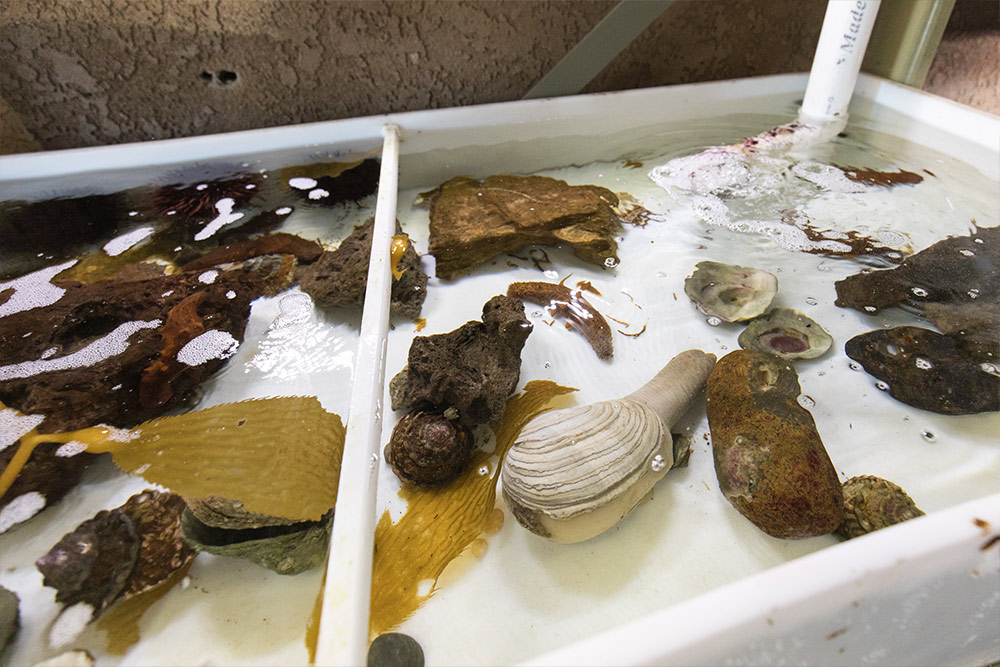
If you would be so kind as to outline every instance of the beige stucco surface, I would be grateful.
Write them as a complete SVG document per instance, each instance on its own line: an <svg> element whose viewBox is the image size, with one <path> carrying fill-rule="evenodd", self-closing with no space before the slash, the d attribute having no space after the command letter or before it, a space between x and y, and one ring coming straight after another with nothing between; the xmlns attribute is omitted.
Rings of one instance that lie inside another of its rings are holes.
<svg viewBox="0 0 1000 667"><path fill-rule="evenodd" d="M616 4L615 0L5 0L0 6L0 152L65 148L176 137L383 113L519 99ZM585 88L591 92L808 70L826 3L817 0L682 0L674 4ZM956 16L973 16L955 30L950 27L928 80L928 90L998 113L997 65L1000 31L991 17L1000 5L994 0L959 0Z"/></svg>

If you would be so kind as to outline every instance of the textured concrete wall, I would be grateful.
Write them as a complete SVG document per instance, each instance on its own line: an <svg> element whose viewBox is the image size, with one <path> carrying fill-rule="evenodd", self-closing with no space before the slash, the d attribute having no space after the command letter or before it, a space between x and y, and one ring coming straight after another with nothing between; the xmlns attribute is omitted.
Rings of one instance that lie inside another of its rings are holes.
<svg viewBox="0 0 1000 667"><path fill-rule="evenodd" d="M0 13L0 151L32 150L31 136L45 149L139 141L392 112L518 99L617 3L611 0L3 0ZM808 70L826 4L817 0L690 0L677 2L585 89L590 92ZM932 70L932 91L975 104L990 104L989 83L962 79L981 74L966 58L982 60L982 49L993 47L992 74L996 82L996 52L1000 31L968 32L986 40ZM961 95L978 86L985 92L964 100ZM956 78L947 64L964 71Z"/></svg>

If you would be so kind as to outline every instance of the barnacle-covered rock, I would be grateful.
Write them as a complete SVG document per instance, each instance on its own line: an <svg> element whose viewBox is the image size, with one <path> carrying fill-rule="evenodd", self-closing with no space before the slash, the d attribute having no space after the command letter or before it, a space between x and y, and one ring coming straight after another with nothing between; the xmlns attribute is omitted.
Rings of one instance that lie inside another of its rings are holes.
<svg viewBox="0 0 1000 667"><path fill-rule="evenodd" d="M698 263L692 275L686 278L684 286L685 292L699 310L707 315L716 317L726 322L744 321L757 317L766 311L777 291L777 278L772 274L755 268L732 265L711 261L703 261Z"/></svg>
<svg viewBox="0 0 1000 667"><path fill-rule="evenodd" d="M851 338L845 345L846 355L860 363L868 373L885 382L890 395L908 405L941 414L955 415L999 411L1000 407L1000 378L995 372L996 364L971 357L952 338L927 329L911 326L904 326L873 331Z"/></svg>
<svg viewBox="0 0 1000 667"><path fill-rule="evenodd" d="M133 496L119 508L102 511L65 536L47 553L36 561L36 567L44 575L43 584L56 589L55 599L65 607L52 627L51 643L57 647L70 642L87 623L97 618L114 602L129 599L154 588L171 574L189 563L196 553L181 540L179 524L184 501L173 493L148 490Z"/></svg>
<svg viewBox="0 0 1000 667"><path fill-rule="evenodd" d="M407 365L391 380L389 388L393 410L429 409L444 412L451 408L457 409L459 421L467 427L498 422L503 413L507 398L515 389L520 373L520 353L532 327L525 316L521 299L501 295L493 297L483 307L482 321L470 321L449 333L415 337L409 349Z"/></svg>
<svg viewBox="0 0 1000 667"><path fill-rule="evenodd" d="M302 290L309 294L320 306L347 307L361 307L364 301L369 261L373 240L374 220L373 216L343 240L336 250L325 252L312 264L297 268L295 276ZM426 293L427 276L421 268L419 257L412 244L408 244L395 266L399 277L393 277L391 290L390 309L392 313L413 319L419 316ZM402 235L397 221L395 234Z"/></svg>
<svg viewBox="0 0 1000 667"><path fill-rule="evenodd" d="M837 473L824 447L811 414L796 401L800 391L797 375L790 363L775 356L754 350L737 350L721 358L708 379L706 393L707 410L715 467L721 491L737 510L764 532L774 537L796 539L832 533L843 521L843 494Z"/></svg>
<svg viewBox="0 0 1000 667"><path fill-rule="evenodd" d="M844 520L835 534L842 539L851 539L925 514L906 493L901 487L887 480L874 476L855 476L843 483L844 503Z"/></svg>
<svg viewBox="0 0 1000 667"><path fill-rule="evenodd" d="M467 468L471 458L474 444L471 432L456 419L448 419L440 413L417 411L403 416L393 429L389 444L385 447L385 458L397 476L403 481L428 486L443 484L457 477Z"/></svg>
<svg viewBox="0 0 1000 667"><path fill-rule="evenodd" d="M326 556L332 513L320 521L301 521L249 512L238 501L215 497L203 499L190 499L181 519L181 527L185 541L195 549L217 555L247 559L280 574L294 575L320 565Z"/></svg>
<svg viewBox="0 0 1000 667"><path fill-rule="evenodd" d="M421 196L430 203L430 225L429 252L436 258L436 277L450 280L502 253L513 252L530 245L551 245L566 243L582 260L601 266L612 266L618 263L615 235L621 228L621 220L612 208L618 204L618 197L608 189L592 185L570 186L566 182L546 177L499 174L480 180L464 176L455 177Z"/></svg>
<svg viewBox="0 0 1000 667"><path fill-rule="evenodd" d="M788 360L817 358L822 355L831 347L833 339L818 323L803 314L791 309L775 307L762 316L752 320L738 338L739 345L745 349L754 349L772 354Z"/></svg>

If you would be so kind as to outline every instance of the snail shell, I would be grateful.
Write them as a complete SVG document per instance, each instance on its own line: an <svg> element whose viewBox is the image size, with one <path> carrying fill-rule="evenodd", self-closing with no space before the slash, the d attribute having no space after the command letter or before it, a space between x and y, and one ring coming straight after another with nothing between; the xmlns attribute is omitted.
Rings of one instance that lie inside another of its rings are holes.
<svg viewBox="0 0 1000 667"><path fill-rule="evenodd" d="M651 495L653 487L673 465L674 457L670 427L687 408L694 396L702 389L716 357L691 349L674 358L650 383L627 397L545 413L535 418L523 428L505 459L501 475L503 495L515 518L530 531L555 542L570 543L586 540L607 530Z"/></svg>

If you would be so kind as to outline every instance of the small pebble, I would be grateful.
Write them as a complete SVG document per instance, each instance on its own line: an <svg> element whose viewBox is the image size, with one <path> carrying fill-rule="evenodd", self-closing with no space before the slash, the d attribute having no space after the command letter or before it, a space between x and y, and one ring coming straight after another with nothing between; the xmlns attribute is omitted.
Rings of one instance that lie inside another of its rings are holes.
<svg viewBox="0 0 1000 667"><path fill-rule="evenodd" d="M376 638L370 646L367 657L367 667L424 667L424 656L420 644L410 636L400 633L385 633Z"/></svg>

